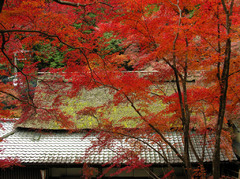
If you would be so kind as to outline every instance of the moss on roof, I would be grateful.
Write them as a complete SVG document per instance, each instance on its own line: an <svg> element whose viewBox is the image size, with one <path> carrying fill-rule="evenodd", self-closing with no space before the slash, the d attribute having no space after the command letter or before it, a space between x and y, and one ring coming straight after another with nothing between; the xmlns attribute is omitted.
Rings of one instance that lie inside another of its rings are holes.
<svg viewBox="0 0 240 179"><path fill-rule="evenodd" d="M17 125L19 127L41 129L87 129L91 129L104 122L104 119L109 119L114 126L121 125L125 126L127 128L135 128L140 122L137 114L131 106L127 103L123 103L115 106L114 103L109 103L113 98L114 93L110 92L110 90L105 87L101 87L90 90L83 89L77 92L75 96L71 97L71 93L72 84L65 81L61 79L56 78L53 80L48 78L44 78L43 80L39 81L37 86L34 98L34 102L38 109L36 110L30 110L26 113L24 113L28 115L22 115L23 122ZM152 113L157 112L165 107L160 100L147 107ZM64 123L65 117L75 125L66 125L70 123ZM101 119L101 122L98 120Z"/></svg>

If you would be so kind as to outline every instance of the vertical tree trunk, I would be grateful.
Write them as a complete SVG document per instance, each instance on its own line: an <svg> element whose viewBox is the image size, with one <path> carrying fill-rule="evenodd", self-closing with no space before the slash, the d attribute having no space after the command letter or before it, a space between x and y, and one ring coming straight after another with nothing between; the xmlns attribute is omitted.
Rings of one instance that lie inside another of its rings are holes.
<svg viewBox="0 0 240 179"><path fill-rule="evenodd" d="M225 57L223 70L221 79L220 84L220 90L219 109L218 119L216 127L216 133L215 138L216 140L214 148L213 163L213 169L214 179L216 179L220 178L220 150L221 134L223 123L225 112L226 103L227 99L228 79L229 73L230 60L231 48L231 41L232 40L228 39L226 45L226 49L225 53L226 57Z"/></svg>
<svg viewBox="0 0 240 179"><path fill-rule="evenodd" d="M4 4L4 0L0 0L0 12L1 14L2 10Z"/></svg>
<svg viewBox="0 0 240 179"><path fill-rule="evenodd" d="M192 171L190 159L189 154L190 145L189 144L189 124L186 124L184 127L184 156L185 162L187 173L187 178L189 179L193 178L191 177L192 175Z"/></svg>
<svg viewBox="0 0 240 179"><path fill-rule="evenodd" d="M219 106L219 110L216 128L216 132L215 139L216 140L214 148L213 161L213 175L214 179L219 179L221 170L220 169L220 150L221 134L223 123L225 113L227 98L228 81L230 64L231 54L231 40L229 36L227 40L226 39L225 52L224 62L223 66L222 73L220 80L220 91ZM223 8L226 14L226 25L227 35L231 34L230 33L231 23L230 17L232 13L233 3L234 5L234 0L232 0L230 5L230 9L228 10L224 0L221 0Z"/></svg>

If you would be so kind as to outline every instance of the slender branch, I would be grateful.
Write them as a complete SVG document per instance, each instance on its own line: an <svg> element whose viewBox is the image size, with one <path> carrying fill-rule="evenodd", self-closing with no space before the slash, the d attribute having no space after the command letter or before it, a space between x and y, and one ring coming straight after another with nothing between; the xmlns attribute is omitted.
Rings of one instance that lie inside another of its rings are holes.
<svg viewBox="0 0 240 179"><path fill-rule="evenodd" d="M60 42L65 45L73 49L82 49L82 47L75 47L61 40L59 36L57 35L49 34L46 32L44 32L36 30L30 30L14 29L7 29L9 30L5 29L7 30L0 30L0 33L36 33L44 35L48 37L50 37L57 38L59 42Z"/></svg>
<svg viewBox="0 0 240 179"><path fill-rule="evenodd" d="M113 132L105 130L99 130L107 133L117 134L125 137L126 137L130 138L135 139L146 145L156 152L164 159L167 164L170 164L168 161L167 157L161 153L151 145L142 138L138 137L125 133L117 132ZM156 141L152 141L154 142L158 144ZM163 152L164 154L164 151Z"/></svg>
<svg viewBox="0 0 240 179"><path fill-rule="evenodd" d="M171 149L175 152L180 159L184 162L184 158L183 157L175 147L169 142L159 130L146 120L139 110L138 110L130 98L124 93L123 94L127 100L131 105L135 112L140 116L143 121L147 123L147 125L157 133L167 145L169 145ZM103 83L98 81L94 79L95 82L105 86L113 89L117 91L119 91L119 89L113 86L104 84Z"/></svg>
<svg viewBox="0 0 240 179"><path fill-rule="evenodd" d="M0 141L1 141L6 138L12 135L16 132L16 129L13 129L12 131L0 137Z"/></svg>
<svg viewBox="0 0 240 179"><path fill-rule="evenodd" d="M161 132L150 123L148 122L140 112L135 106L134 104L129 97L125 94L124 95L131 105L132 107L135 111L141 118L141 119L149 125L158 135L162 138L164 142L168 144L171 148L178 156L184 163L184 159L173 145L165 138Z"/></svg>
<svg viewBox="0 0 240 179"><path fill-rule="evenodd" d="M59 4L64 5L76 7L81 7L86 8L84 7L89 6L99 3L107 6L112 7L111 5L105 2L98 2L86 4L83 4L72 2L60 0L52 0L55 2Z"/></svg>
<svg viewBox="0 0 240 179"><path fill-rule="evenodd" d="M27 94L28 100L32 102L33 105L33 99L30 94L30 86L29 82L28 77L25 73L21 72L23 71L19 69L11 60L5 52L4 49L5 51L5 46L6 42L4 33L2 32L1 31L2 39L2 43L1 50L4 55L7 59L10 64L14 67L16 67L25 78L27 85L27 92L28 90Z"/></svg>
<svg viewBox="0 0 240 179"><path fill-rule="evenodd" d="M8 94L7 95L12 97L17 100L23 103L26 103L35 108L37 107L33 104L28 102L30 101L26 100L23 100L10 93L0 90L0 93Z"/></svg>
<svg viewBox="0 0 240 179"><path fill-rule="evenodd" d="M207 42L213 49L214 51L218 52L218 48L217 50L215 47L203 36L200 37Z"/></svg>
<svg viewBox="0 0 240 179"><path fill-rule="evenodd" d="M176 72L178 76L179 76L182 81L183 79L183 77L181 73L179 73L179 72L176 67L177 66L172 65L165 57L162 58L164 61L165 62L175 71L173 72Z"/></svg>
<svg viewBox="0 0 240 179"><path fill-rule="evenodd" d="M60 4L65 5L76 7L85 7L91 5L93 5L93 3L87 4L82 4L73 2L58 0L52 0L55 2Z"/></svg>
<svg viewBox="0 0 240 179"><path fill-rule="evenodd" d="M190 146L197 160L202 164L203 164L203 162L197 153L197 152L194 146L190 137L189 136L189 140Z"/></svg>
<svg viewBox="0 0 240 179"><path fill-rule="evenodd" d="M203 140L202 153L201 160L204 161L205 155L206 141L207 133L205 130ZM207 126L207 119L205 114L203 110L202 112L204 119L205 129Z"/></svg>
<svg viewBox="0 0 240 179"><path fill-rule="evenodd" d="M240 70L238 70L236 71L231 73L227 76L229 77L235 74L240 72Z"/></svg>
<svg viewBox="0 0 240 179"><path fill-rule="evenodd" d="M220 29L220 25L219 20L220 22L219 17L219 5L217 5L217 16L218 22L217 26L218 36L217 34L218 40L218 47L217 52L219 55L220 57L221 53L221 49L220 38L220 31L221 33ZM221 77L220 72L220 67L221 65L219 61L217 64L217 76L219 83L221 78L220 75Z"/></svg>
<svg viewBox="0 0 240 179"><path fill-rule="evenodd" d="M150 170L147 170L145 167L144 170L146 173L149 173L147 174L153 178L154 176L156 179L160 179L155 173Z"/></svg>
<svg viewBox="0 0 240 179"><path fill-rule="evenodd" d="M233 8L234 2L234 0L232 0L230 5L230 9L229 13L231 14L229 14L231 17Z"/></svg>
<svg viewBox="0 0 240 179"><path fill-rule="evenodd" d="M226 0L221 0L224 10L227 15L229 14L229 12L226 6L225 1Z"/></svg>
<svg viewBox="0 0 240 179"><path fill-rule="evenodd" d="M116 156L120 156L122 157L126 160L130 160L129 159L127 156L123 155L109 147L109 146L106 147L114 153L118 155ZM150 176L153 178L154 176L156 179L160 179L155 173L151 171L149 173L144 167L144 169L149 175ZM161 152L160 154L158 150L157 150L147 143L146 143L143 143L147 145L148 144L149 147L151 148L161 155ZM102 142L101 143L101 144L105 143L100 139L102 138L97 137L98 141ZM118 133L118 134L123 136L126 137L126 135L121 133ZM102 131L100 132L104 132L109 133L109 131L100 130ZM138 140L139 143L139 139L137 139L134 137L132 138L136 139L135 144ZM166 161L170 167L172 167L168 161ZM115 134L116 134L116 132L112 133ZM127 137L129 137L128 135ZM142 142L141 140L140 142ZM122 142L121 143L122 145Z"/></svg>

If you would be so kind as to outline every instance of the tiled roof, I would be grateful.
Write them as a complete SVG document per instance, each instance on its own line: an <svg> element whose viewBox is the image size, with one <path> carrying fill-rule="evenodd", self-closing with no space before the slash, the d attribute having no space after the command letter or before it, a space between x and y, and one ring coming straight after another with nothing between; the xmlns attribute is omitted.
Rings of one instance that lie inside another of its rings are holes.
<svg viewBox="0 0 240 179"><path fill-rule="evenodd" d="M15 159L16 157L22 164L75 164L77 160L80 164L86 162L92 164L103 164L108 162L112 162L112 159L121 153L123 149L132 149L136 153L138 153L140 158L144 159L145 163L159 164L163 164L166 162L159 155L159 154L146 146L139 154L136 148L131 145L135 139L129 140L121 139L117 139L112 142L112 148L105 148L100 152L97 150L92 150L90 155L85 159L87 149L92 145L92 141L98 140L98 136L91 134L87 136L85 132L77 133L69 133L65 131L61 131L43 132L39 133L35 131L29 131L22 129L17 129L15 133L0 143L1 147L5 149L0 154L0 159L9 158ZM182 132L169 132L164 134L179 151L183 152L182 136ZM164 150L170 163L176 164L181 162L174 152L165 144L161 143ZM202 148L202 135L194 135L192 139L197 152L201 154ZM213 147L214 146L206 145L205 150L205 162L209 162L212 161ZM230 158L235 160L236 158L232 151L229 153L233 158L229 157L223 149L221 152L221 161L229 161ZM191 162L198 162L191 151ZM160 145L152 144L153 147L160 151L159 146ZM207 136L210 140L213 135Z"/></svg>
<svg viewBox="0 0 240 179"><path fill-rule="evenodd" d="M14 127L14 123L19 119L17 118L0 118L0 137L1 137L7 134L12 131Z"/></svg>
<svg viewBox="0 0 240 179"><path fill-rule="evenodd" d="M238 130L239 132L240 130L240 119L236 119L238 120L234 120L233 123L236 127Z"/></svg>

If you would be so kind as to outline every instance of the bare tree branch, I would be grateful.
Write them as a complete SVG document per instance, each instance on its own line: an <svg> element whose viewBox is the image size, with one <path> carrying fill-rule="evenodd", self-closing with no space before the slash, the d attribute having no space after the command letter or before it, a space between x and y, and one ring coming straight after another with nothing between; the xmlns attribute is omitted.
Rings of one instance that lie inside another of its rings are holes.
<svg viewBox="0 0 240 179"><path fill-rule="evenodd" d="M65 5L76 7L85 7L89 5L92 5L94 3L88 4L82 4L73 2L58 0L52 0L55 2L60 4Z"/></svg>
<svg viewBox="0 0 240 179"><path fill-rule="evenodd" d="M50 37L57 38L59 41L60 42L65 45L73 49L81 49L81 47L75 47L61 40L59 36L57 35L49 34L46 32L35 30L30 30L14 29L7 29L9 30L5 29L7 30L0 30L0 33L36 33L41 34L45 36Z"/></svg>
<svg viewBox="0 0 240 179"><path fill-rule="evenodd" d="M14 128L12 131L0 137L0 141L1 141L6 138L10 136L11 135L13 135L16 131Z"/></svg>
<svg viewBox="0 0 240 179"><path fill-rule="evenodd" d="M98 3L112 7L110 4L103 2L98 2L86 4L82 4L73 2L58 0L53 0L54 2L64 5L76 7L83 7L83 8L87 6L90 6L94 4Z"/></svg>

